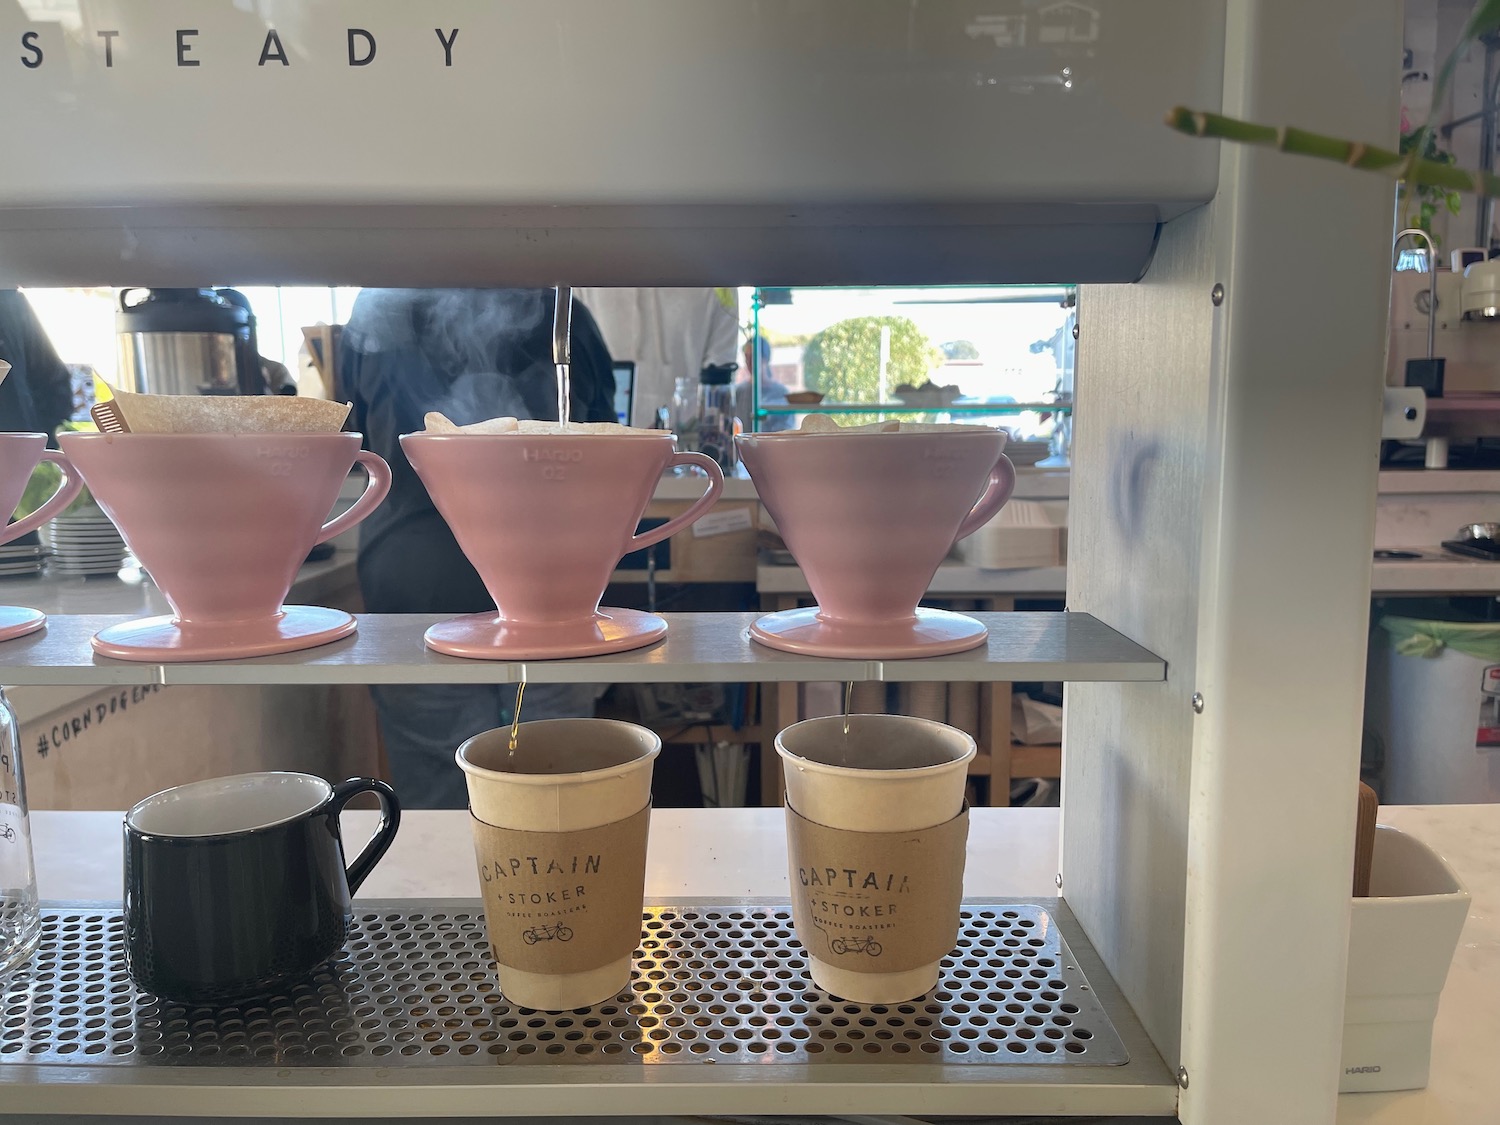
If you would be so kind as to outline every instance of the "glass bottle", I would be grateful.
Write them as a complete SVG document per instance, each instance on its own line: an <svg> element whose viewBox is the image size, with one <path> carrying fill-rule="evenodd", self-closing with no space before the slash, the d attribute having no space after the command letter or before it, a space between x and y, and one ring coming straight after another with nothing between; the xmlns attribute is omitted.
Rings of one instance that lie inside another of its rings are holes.
<svg viewBox="0 0 1500 1125"><path fill-rule="evenodd" d="M715 459L726 475L731 475L737 463L737 452L733 438L740 432L740 424L736 414L735 394L731 382L735 368L733 364L705 367L700 374L698 396L697 450Z"/></svg>
<svg viewBox="0 0 1500 1125"><path fill-rule="evenodd" d="M42 929L31 840L21 752L16 717L0 688L0 979L29 959L39 943Z"/></svg>
<svg viewBox="0 0 1500 1125"><path fill-rule="evenodd" d="M697 376L684 374L676 377L671 408L671 428L676 438L677 448L681 451L694 451L698 449L697 438L699 406L697 384Z"/></svg>

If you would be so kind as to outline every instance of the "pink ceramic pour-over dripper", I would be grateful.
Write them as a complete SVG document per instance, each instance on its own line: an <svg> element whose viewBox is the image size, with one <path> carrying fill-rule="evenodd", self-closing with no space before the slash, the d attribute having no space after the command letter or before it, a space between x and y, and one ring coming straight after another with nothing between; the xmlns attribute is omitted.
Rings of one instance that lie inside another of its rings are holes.
<svg viewBox="0 0 1500 1125"><path fill-rule="evenodd" d="M82 479L64 455L46 449L47 435L43 433L0 433L0 510L7 514L13 512L19 502L33 471L43 459L57 464L62 473L62 480L52 497L28 516L0 529L0 545L7 544L40 527L70 505L82 490ZM10 640L37 631L45 622L45 616L35 609L0 605L0 641Z"/></svg>
<svg viewBox="0 0 1500 1125"><path fill-rule="evenodd" d="M311 548L356 526L383 500L390 486L390 469L378 455L360 450L361 435L354 433L264 434L66 434L59 440L93 494L173 608L173 615L141 619L106 628L92 639L99 654L128 660L173 661L244 658L311 648L352 634L356 627L353 615L335 609L281 604ZM347 475L357 460L369 475L365 491L348 511L325 523Z"/></svg>
<svg viewBox="0 0 1500 1125"><path fill-rule="evenodd" d="M971 616L917 607L940 563L956 541L983 527L1008 501L1015 484L1015 468L1003 454L1006 432L986 427L952 427L937 431L810 433L801 432L743 435L736 442L762 502L807 579L818 605L762 616L750 628L752 638L771 647L804 654L851 658L895 658L929 656L968 650L984 642L988 630Z"/></svg>
<svg viewBox="0 0 1500 1125"><path fill-rule="evenodd" d="M404 451L496 605L496 611L466 616L435 625L426 633L426 645L445 654L478 659L552 659L617 652L648 645L666 635L667 623L655 614L598 606L616 563L626 554L655 544L697 520L715 503L723 488L722 471L712 459L698 453L674 453L673 435L665 432L613 434L406 434L400 439ZM707 492L681 515L639 536L633 534L664 470L679 465L694 465L708 473Z"/></svg>

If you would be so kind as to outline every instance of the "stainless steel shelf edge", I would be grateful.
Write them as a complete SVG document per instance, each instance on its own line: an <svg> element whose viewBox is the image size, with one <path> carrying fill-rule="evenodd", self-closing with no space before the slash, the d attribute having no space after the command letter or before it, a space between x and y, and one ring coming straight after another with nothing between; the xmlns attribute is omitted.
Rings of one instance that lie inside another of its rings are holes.
<svg viewBox="0 0 1500 1125"><path fill-rule="evenodd" d="M1177 1086L1062 899L994 899L973 907L1025 902L1048 910L1132 1059L1122 1066L894 1065L719 1062L709 1065L463 1067L426 1069L326 1067L123 1067L0 1062L0 1113L48 1115L339 1118L704 1115L709 1114L841 1114L1171 1116L1177 1107ZM657 904L683 911L726 907L725 901L675 897ZM434 900L420 904L425 911L475 909L475 902ZM745 899L729 906L785 908L785 901ZM360 903L361 910L410 908L414 903Z"/></svg>
<svg viewBox="0 0 1500 1125"><path fill-rule="evenodd" d="M349 639L302 652L244 660L172 664L137 664L94 657L88 641L97 630L127 618L115 616L52 617L43 632L0 645L0 684L15 685L201 684L210 685L574 682L660 682L997 681L1032 680L1154 682L1165 679L1165 662L1087 613L976 613L991 631L987 644L970 652L918 660L850 660L800 656L769 649L748 639L753 613L666 614L671 631L659 644L632 652L576 660L512 662L462 660L433 653L422 645L423 632L442 617L433 615L361 615L357 634Z"/></svg>

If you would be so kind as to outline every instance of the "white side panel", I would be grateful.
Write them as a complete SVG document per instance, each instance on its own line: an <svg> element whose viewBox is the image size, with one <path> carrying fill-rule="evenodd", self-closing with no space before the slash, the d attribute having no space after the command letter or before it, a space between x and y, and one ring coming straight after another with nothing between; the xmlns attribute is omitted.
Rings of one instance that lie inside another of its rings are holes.
<svg viewBox="0 0 1500 1125"><path fill-rule="evenodd" d="M1088 403L1080 403L1077 460L1099 468L1079 473L1071 505L1070 607L1094 612L1169 660L1166 687L1085 685L1069 691L1064 876L1067 897L1169 1061L1187 1072L1180 1112L1185 1125L1325 1125L1335 1117L1352 849L1393 189L1390 182L1270 151L1225 149L1219 194L1205 215L1170 223L1139 303L1112 293L1085 295L1079 388L1104 416L1088 426ZM1400 20L1395 0L1231 0L1226 112L1393 144ZM1189 471L1195 442L1204 455L1197 497L1171 471ZM1209 243L1196 270L1177 255L1205 232ZM1100 343L1101 318L1116 358L1087 357ZM1197 603L1197 638L1181 628L1184 612ZM1186 697L1202 692L1205 712L1194 719ZM1181 1037L1169 1027L1180 988ZM1213 282L1226 287L1222 308L1208 299ZM1176 516L1161 516L1170 498L1183 503Z"/></svg>
<svg viewBox="0 0 1500 1125"><path fill-rule="evenodd" d="M1085 287L1080 298L1077 400L1069 522L1068 608L1094 612L1168 660L1167 681L1149 684L1069 684L1066 693L1063 892L1165 1058L1174 1065L1178 1056L1193 682L1198 614L1198 579L1211 341L1212 229L1210 210L1201 209L1167 225L1147 278L1136 285Z"/></svg>
<svg viewBox="0 0 1500 1125"><path fill-rule="evenodd" d="M1190 825L1183 1062L1192 1080L1182 1100L1186 1125L1332 1122L1338 1081L1377 469L1393 193L1388 181L1258 149L1227 152L1215 240L1223 253L1222 368L1212 423L1218 432L1207 491L1198 681L1207 704L1196 733ZM1230 8L1226 111L1394 145L1398 105L1391 61L1400 54L1400 5L1393 0L1340 0L1310 6L1296 0L1234 0Z"/></svg>

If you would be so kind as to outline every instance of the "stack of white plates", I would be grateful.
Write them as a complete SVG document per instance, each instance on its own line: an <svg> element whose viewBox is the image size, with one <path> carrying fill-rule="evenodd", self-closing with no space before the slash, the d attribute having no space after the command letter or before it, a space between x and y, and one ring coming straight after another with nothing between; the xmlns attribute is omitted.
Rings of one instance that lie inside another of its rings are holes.
<svg viewBox="0 0 1500 1125"><path fill-rule="evenodd" d="M99 509L86 508L57 518L49 526L48 536L51 544L52 558L49 566L54 573L75 576L113 574L119 571L126 552L125 544L111 521Z"/></svg>
<svg viewBox="0 0 1500 1125"><path fill-rule="evenodd" d="M1019 440L1007 442L1004 452L1014 465L1019 467L1033 465L1047 457L1050 450L1050 442L1046 440Z"/></svg>
<svg viewBox="0 0 1500 1125"><path fill-rule="evenodd" d="M0 577L18 577L37 573L41 570L45 551L38 543L30 544L13 544L0 547Z"/></svg>

